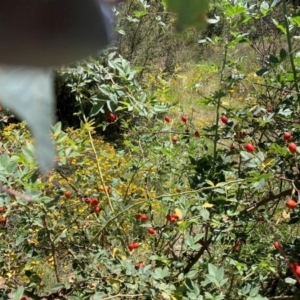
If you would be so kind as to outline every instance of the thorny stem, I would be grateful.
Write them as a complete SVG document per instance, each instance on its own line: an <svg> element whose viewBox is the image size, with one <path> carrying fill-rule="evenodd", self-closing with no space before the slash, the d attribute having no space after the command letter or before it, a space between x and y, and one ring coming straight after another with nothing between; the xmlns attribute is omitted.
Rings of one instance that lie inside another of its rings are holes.
<svg viewBox="0 0 300 300"><path fill-rule="evenodd" d="M228 47L226 43L224 51L224 57L223 62L220 73L221 75L220 77L219 88L216 105L216 121L214 137L213 143L213 161L212 174L216 173L215 172L216 164L217 153L218 139L219 138L218 131L220 115L220 111L222 94L221 93L223 80L224 78L224 72L226 65L228 51Z"/></svg>
<svg viewBox="0 0 300 300"><path fill-rule="evenodd" d="M54 268L55 276L58 284L59 283L60 283L59 273L57 263L56 254L56 250L55 246L54 241L51 237L51 234L47 224L46 219L47 218L43 217L43 222L45 229L46 229L48 238L50 243L51 249L51 253L53 258Z"/></svg>
<svg viewBox="0 0 300 300"><path fill-rule="evenodd" d="M102 185L108 201L109 206L112 212L114 212L114 210L110 197L108 190L107 190L101 167L100 168L99 158L97 154L93 140L93 139L90 128L89 130L88 128L88 133L90 142L92 147L93 152L95 156L97 168L101 184ZM81 106L81 110L83 115L83 119L86 125L88 122L87 118L84 113L84 111L82 105L81 98L79 98L79 102Z"/></svg>

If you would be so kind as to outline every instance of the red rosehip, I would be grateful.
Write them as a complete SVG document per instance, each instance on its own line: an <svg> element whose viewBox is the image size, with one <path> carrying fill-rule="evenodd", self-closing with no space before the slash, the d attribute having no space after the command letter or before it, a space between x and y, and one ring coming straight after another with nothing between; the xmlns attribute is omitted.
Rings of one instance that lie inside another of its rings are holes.
<svg viewBox="0 0 300 300"><path fill-rule="evenodd" d="M168 116L165 116L164 118L165 122L169 123L171 120L172 119Z"/></svg>
<svg viewBox="0 0 300 300"><path fill-rule="evenodd" d="M3 215L0 219L0 224L5 225L6 223L6 217L4 216Z"/></svg>
<svg viewBox="0 0 300 300"><path fill-rule="evenodd" d="M145 266L143 262L140 262L136 264L135 268L138 269L143 268Z"/></svg>
<svg viewBox="0 0 300 300"><path fill-rule="evenodd" d="M286 141L290 139L292 135L291 134L290 132L285 132L283 136L283 139Z"/></svg>
<svg viewBox="0 0 300 300"><path fill-rule="evenodd" d="M280 242L276 241L275 241L273 245L276 250L277 250L281 247Z"/></svg>
<svg viewBox="0 0 300 300"><path fill-rule="evenodd" d="M244 148L249 152L253 152L255 150L255 146L249 143L245 144Z"/></svg>
<svg viewBox="0 0 300 300"><path fill-rule="evenodd" d="M166 218L170 223L173 223L177 221L177 218L172 215L167 215Z"/></svg>
<svg viewBox="0 0 300 300"><path fill-rule="evenodd" d="M101 211L101 207L97 206L96 205L93 209L93 210L95 213L99 213Z"/></svg>
<svg viewBox="0 0 300 300"><path fill-rule="evenodd" d="M130 243L127 245L129 250L132 251L135 249L134 244L132 243Z"/></svg>
<svg viewBox="0 0 300 300"><path fill-rule="evenodd" d="M222 115L221 120L225 125L228 121L228 117L227 119L226 115Z"/></svg>
<svg viewBox="0 0 300 300"><path fill-rule="evenodd" d="M182 114L181 120L185 123L186 123L188 119L187 116L183 115Z"/></svg>
<svg viewBox="0 0 300 300"><path fill-rule="evenodd" d="M135 216L136 219L140 220L143 214L141 213L137 213Z"/></svg>
<svg viewBox="0 0 300 300"><path fill-rule="evenodd" d="M97 206L99 202L97 198L92 198L90 202L91 205L93 206Z"/></svg>
<svg viewBox="0 0 300 300"><path fill-rule="evenodd" d="M27 300L27 297L23 296L19 299L22 300Z"/></svg>
<svg viewBox="0 0 300 300"><path fill-rule="evenodd" d="M197 130L194 134L195 137L200 137L200 134Z"/></svg>
<svg viewBox="0 0 300 300"><path fill-rule="evenodd" d="M288 146L289 150L291 153L295 153L297 150L297 145L294 143L289 143Z"/></svg>
<svg viewBox="0 0 300 300"><path fill-rule="evenodd" d="M297 207L297 203L293 200L292 199L288 199L286 202L286 206L290 209L295 209Z"/></svg>
<svg viewBox="0 0 300 300"><path fill-rule="evenodd" d="M172 139L173 143L176 143L178 141L178 137L176 136L175 135Z"/></svg>
<svg viewBox="0 0 300 300"><path fill-rule="evenodd" d="M294 270L298 277L299 275L300 277L300 266L298 264L294 264L293 267Z"/></svg>
<svg viewBox="0 0 300 300"><path fill-rule="evenodd" d="M230 147L230 149L231 151L235 150L235 145L232 143Z"/></svg>
<svg viewBox="0 0 300 300"><path fill-rule="evenodd" d="M174 213L170 216L176 219L177 221L179 218L179 216L175 213Z"/></svg>
<svg viewBox="0 0 300 300"><path fill-rule="evenodd" d="M140 220L142 221L146 221L148 219L147 215L143 214L142 213Z"/></svg>
<svg viewBox="0 0 300 300"><path fill-rule="evenodd" d="M240 246L241 242L242 241L238 240L235 242L235 246Z"/></svg>
<svg viewBox="0 0 300 300"><path fill-rule="evenodd" d="M149 234L154 235L156 232L154 228L149 228L148 230Z"/></svg>
<svg viewBox="0 0 300 300"><path fill-rule="evenodd" d="M198 245L199 244L203 246L205 243L203 239L201 239L198 241Z"/></svg>
<svg viewBox="0 0 300 300"><path fill-rule="evenodd" d="M91 204L92 199L90 197L86 197L85 199L84 197L84 202L87 204Z"/></svg>
<svg viewBox="0 0 300 300"><path fill-rule="evenodd" d="M0 213L4 213L6 211L6 207L4 206L2 207L0 207Z"/></svg>
<svg viewBox="0 0 300 300"><path fill-rule="evenodd" d="M259 216L257 220L260 222L263 222L264 220L264 219L261 215L260 218Z"/></svg>
<svg viewBox="0 0 300 300"><path fill-rule="evenodd" d="M112 113L110 113L109 115L109 119L112 123L113 122L116 120L116 115Z"/></svg>
<svg viewBox="0 0 300 300"><path fill-rule="evenodd" d="M234 245L233 251L234 250L236 252L238 252L239 251L241 242L238 240L237 240Z"/></svg>
<svg viewBox="0 0 300 300"><path fill-rule="evenodd" d="M137 242L133 243L133 245L134 249L138 248L140 245L138 242Z"/></svg>
<svg viewBox="0 0 300 300"><path fill-rule="evenodd" d="M65 198L69 199L70 198L72 194L71 191L65 191L64 195L65 197Z"/></svg>

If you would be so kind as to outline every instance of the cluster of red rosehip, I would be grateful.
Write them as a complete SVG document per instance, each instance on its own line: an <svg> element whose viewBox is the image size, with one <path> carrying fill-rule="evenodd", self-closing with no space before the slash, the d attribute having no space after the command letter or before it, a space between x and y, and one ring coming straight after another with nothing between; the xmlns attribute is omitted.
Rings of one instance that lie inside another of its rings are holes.
<svg viewBox="0 0 300 300"><path fill-rule="evenodd" d="M182 115L181 117L181 121L186 124L188 120L188 117L186 115ZM169 123L171 122L171 118L170 117L166 115L164 118L165 122ZM178 141L178 137L177 136L173 136L172 140L174 144L175 143ZM200 135L199 131L195 131L194 134L195 137L200 137Z"/></svg>
<svg viewBox="0 0 300 300"><path fill-rule="evenodd" d="M290 152L293 153L295 153L297 150L297 146L294 142L290 142L289 144L288 142L288 147ZM289 132L285 132L283 136L283 139L286 141L290 140L292 136L293 135Z"/></svg>
<svg viewBox="0 0 300 300"><path fill-rule="evenodd" d="M85 197L84 200L85 203L92 206L95 213L99 213L102 209L98 204L99 204L99 202L98 198L94 197L95 198ZM72 195L71 191L65 191L64 195L66 199L69 199Z"/></svg>
<svg viewBox="0 0 300 300"><path fill-rule="evenodd" d="M244 146L245 150L249 152L254 152L256 147L252 144L250 143L246 143ZM297 150L297 146L295 143L291 142L288 145L289 150L291 153L295 153ZM292 136L290 132L285 132L283 135L283 139L286 141L290 140ZM221 121L225 124L227 124L228 120L227 116L226 115L222 115L221 117ZM236 133L237 137L244 137L248 134L245 132L238 132ZM230 147L231 150L234 150L235 148L233 144Z"/></svg>
<svg viewBox="0 0 300 300"><path fill-rule="evenodd" d="M174 223L178 221L179 217L176 213L172 213L174 214L168 214L166 217L167 221L171 222L169 223ZM135 216L136 219L142 221L147 221L148 219L147 215L139 212ZM128 243L127 248L131 251L138 248L141 245L137 242L133 242L135 243ZM151 236L152 235L156 234L156 230L152 227L148 228L148 232ZM140 268L141 266L141 265L137 267Z"/></svg>
<svg viewBox="0 0 300 300"><path fill-rule="evenodd" d="M291 263L290 266L296 274L296 275L300 277L300 265L299 265L295 263ZM280 242L279 241L275 241L274 244L273 243L275 249L278 250L282 249L282 246Z"/></svg>

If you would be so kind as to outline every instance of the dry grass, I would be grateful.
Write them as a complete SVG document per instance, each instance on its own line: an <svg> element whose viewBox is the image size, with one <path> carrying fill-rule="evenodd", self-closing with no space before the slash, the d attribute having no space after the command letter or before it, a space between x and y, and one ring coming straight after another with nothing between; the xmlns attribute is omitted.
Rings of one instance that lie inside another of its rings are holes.
<svg viewBox="0 0 300 300"><path fill-rule="evenodd" d="M187 114L193 117L196 122L196 126L202 127L215 121L215 106L207 103L205 99L210 97L215 92L220 90L220 67L222 63L224 49L219 46L214 46L214 48L207 48L201 61L197 64L194 63L183 66L172 80L170 87L171 97L173 104L179 104L174 107L171 113L173 117L177 117L183 113ZM245 78L232 84L231 88L222 87L227 94L222 100L222 105L226 108L238 108L250 103L256 103L256 95L258 91L256 85L261 79L255 76L255 71L259 70L260 67L257 61L255 52L248 44L239 44L235 49L229 50L228 61L235 62L236 67L229 67L225 69L225 77L232 75L238 75L243 74Z"/></svg>

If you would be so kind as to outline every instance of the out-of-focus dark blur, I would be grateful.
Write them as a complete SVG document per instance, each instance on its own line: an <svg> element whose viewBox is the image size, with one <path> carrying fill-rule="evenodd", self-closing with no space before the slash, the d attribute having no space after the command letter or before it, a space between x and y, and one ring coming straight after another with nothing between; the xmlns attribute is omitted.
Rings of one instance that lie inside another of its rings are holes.
<svg viewBox="0 0 300 300"><path fill-rule="evenodd" d="M46 0L42 1L32 0L10 0L8 1L0 1L0 64L11 65L18 65L44 67L57 66L70 63L79 60L96 53L102 48L109 44L111 40L110 24L112 16L109 11L110 7L107 5L121 2L117 0Z"/></svg>

